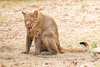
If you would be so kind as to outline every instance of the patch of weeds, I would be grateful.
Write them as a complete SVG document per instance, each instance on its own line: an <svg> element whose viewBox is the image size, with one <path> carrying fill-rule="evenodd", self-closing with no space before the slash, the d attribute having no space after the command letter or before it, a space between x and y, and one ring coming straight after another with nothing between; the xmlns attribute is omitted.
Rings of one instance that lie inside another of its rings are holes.
<svg viewBox="0 0 100 67"><path fill-rule="evenodd" d="M67 45L64 47L68 48L71 48L72 50L73 46L71 45Z"/></svg>
<svg viewBox="0 0 100 67"><path fill-rule="evenodd" d="M0 21L7 21L8 20L7 16L1 15L0 16Z"/></svg>
<svg viewBox="0 0 100 67"><path fill-rule="evenodd" d="M97 26L95 25L90 28L93 29Z"/></svg>
<svg viewBox="0 0 100 67"><path fill-rule="evenodd" d="M59 58L63 57L59 54L56 54L57 59L58 58Z"/></svg>
<svg viewBox="0 0 100 67"><path fill-rule="evenodd" d="M9 46L16 48L16 44L12 43L9 43Z"/></svg>
<svg viewBox="0 0 100 67"><path fill-rule="evenodd" d="M0 64L0 67L6 67L8 66L4 64Z"/></svg>
<svg viewBox="0 0 100 67"><path fill-rule="evenodd" d="M92 42L94 43L90 44L90 50L89 50L95 57L95 53L93 53L92 49L96 48L98 44L98 42Z"/></svg>
<svg viewBox="0 0 100 67"><path fill-rule="evenodd" d="M96 64L95 63L95 67L100 67L100 63Z"/></svg>
<svg viewBox="0 0 100 67"><path fill-rule="evenodd" d="M90 44L91 48L92 49L96 47L97 47L98 43L99 42L92 42L94 43Z"/></svg>
<svg viewBox="0 0 100 67"><path fill-rule="evenodd" d="M67 35L63 33L58 34L62 37L65 37Z"/></svg>
<svg viewBox="0 0 100 67"><path fill-rule="evenodd" d="M23 51L25 48L26 47L21 47L20 46L19 51Z"/></svg>
<svg viewBox="0 0 100 67"><path fill-rule="evenodd" d="M80 40L84 40L83 41L87 39L88 38L84 37Z"/></svg>

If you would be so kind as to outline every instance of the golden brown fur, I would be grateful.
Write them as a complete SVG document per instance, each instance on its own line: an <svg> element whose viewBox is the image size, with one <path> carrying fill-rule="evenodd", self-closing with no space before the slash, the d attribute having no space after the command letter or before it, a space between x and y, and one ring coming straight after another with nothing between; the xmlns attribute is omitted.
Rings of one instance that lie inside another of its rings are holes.
<svg viewBox="0 0 100 67"><path fill-rule="evenodd" d="M85 42L85 48L80 48L76 49L78 48L74 49L65 49L60 46L59 39L58 30L57 26L55 22L52 18L47 15L45 15L40 12L36 10L32 13L29 13L27 14L23 12L22 12L24 16L25 21L25 25L27 29L27 33L26 46L26 51L21 53L28 53L30 49L31 44L34 37L35 47L35 54L39 54L43 51L48 51L52 54L55 53L55 54L59 53L72 52L82 52L87 51L88 48L86 47L88 47Z"/></svg>

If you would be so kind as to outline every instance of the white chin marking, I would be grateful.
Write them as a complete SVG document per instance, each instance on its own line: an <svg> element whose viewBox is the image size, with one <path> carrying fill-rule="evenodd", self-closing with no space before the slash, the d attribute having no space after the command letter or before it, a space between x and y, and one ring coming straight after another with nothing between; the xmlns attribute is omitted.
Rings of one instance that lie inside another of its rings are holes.
<svg viewBox="0 0 100 67"><path fill-rule="evenodd" d="M26 25L30 24L30 21L28 21L27 20Z"/></svg>

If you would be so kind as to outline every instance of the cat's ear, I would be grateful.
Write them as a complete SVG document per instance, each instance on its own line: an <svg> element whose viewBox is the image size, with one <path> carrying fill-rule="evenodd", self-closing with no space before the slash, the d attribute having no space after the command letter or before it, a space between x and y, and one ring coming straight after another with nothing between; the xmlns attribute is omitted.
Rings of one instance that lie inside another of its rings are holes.
<svg viewBox="0 0 100 67"><path fill-rule="evenodd" d="M38 10L35 10L34 12L34 16L38 17Z"/></svg>
<svg viewBox="0 0 100 67"><path fill-rule="evenodd" d="M21 13L25 16L27 14L24 12Z"/></svg>

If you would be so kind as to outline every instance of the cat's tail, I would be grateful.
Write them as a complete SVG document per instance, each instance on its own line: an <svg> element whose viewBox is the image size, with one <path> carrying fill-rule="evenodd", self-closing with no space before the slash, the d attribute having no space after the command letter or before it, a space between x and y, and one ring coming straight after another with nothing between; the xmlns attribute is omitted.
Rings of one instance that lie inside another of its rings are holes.
<svg viewBox="0 0 100 67"><path fill-rule="evenodd" d="M67 53L65 52L73 53L77 52L80 53L88 51L90 47L88 43L86 42L80 42L79 44L86 46L83 48L75 48L69 49L65 49L61 47L58 49L60 49L60 53Z"/></svg>

